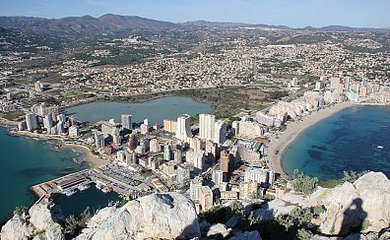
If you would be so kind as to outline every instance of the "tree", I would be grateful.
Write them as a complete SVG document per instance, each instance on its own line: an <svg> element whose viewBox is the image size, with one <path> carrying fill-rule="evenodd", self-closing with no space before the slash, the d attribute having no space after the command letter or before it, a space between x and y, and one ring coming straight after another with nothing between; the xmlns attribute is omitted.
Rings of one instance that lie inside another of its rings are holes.
<svg viewBox="0 0 390 240"><path fill-rule="evenodd" d="M343 171L343 175L344 175L342 179L340 180L343 182L348 182L353 183L359 178L363 175L369 172L367 171L356 172L351 170L349 171Z"/></svg>
<svg viewBox="0 0 390 240"><path fill-rule="evenodd" d="M71 236L72 237L74 237L80 234L82 230L82 229L86 227L87 223L91 217L91 214L89 208L88 206L80 215L79 217L73 216L75 215L71 215L65 219L65 232Z"/></svg>
<svg viewBox="0 0 390 240"><path fill-rule="evenodd" d="M27 212L27 208L24 206L17 206L13 212L15 215L22 216L26 214Z"/></svg>
<svg viewBox="0 0 390 240"><path fill-rule="evenodd" d="M301 172L297 169L295 169L293 175L293 179L291 182L292 186L294 189L294 190L305 194L305 195L313 193L316 189L318 184L318 178L315 177L313 178L310 177Z"/></svg>

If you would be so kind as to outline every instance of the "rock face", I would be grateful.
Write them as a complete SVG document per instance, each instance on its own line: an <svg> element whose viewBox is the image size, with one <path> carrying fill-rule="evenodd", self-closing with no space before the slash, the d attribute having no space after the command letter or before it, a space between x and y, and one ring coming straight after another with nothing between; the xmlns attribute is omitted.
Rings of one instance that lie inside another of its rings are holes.
<svg viewBox="0 0 390 240"><path fill-rule="evenodd" d="M4 240L26 240L33 234L33 230L29 225L28 221L27 220L27 216L22 216L16 215L6 223L3 227L1 233L1 239Z"/></svg>
<svg viewBox="0 0 390 240"><path fill-rule="evenodd" d="M265 204L260 208L253 211L253 215L261 217L263 220L267 220L266 221L275 219L276 217L280 215L287 214L293 210L296 206L297 205L292 205L280 199L275 199Z"/></svg>
<svg viewBox="0 0 390 240"><path fill-rule="evenodd" d="M326 234L335 235L339 234L343 235L347 234L353 230L358 230L362 232L378 232L382 229L388 227L390 220L390 181L382 172L369 172L361 177L353 183L346 182L340 186L330 189L320 188L315 192L307 197L303 197L295 194L286 194L283 198L284 201L299 205L305 207L324 205L327 210L320 218L319 224L322 232Z"/></svg>
<svg viewBox="0 0 390 240"><path fill-rule="evenodd" d="M29 239L52 240L63 240L64 237L61 231L61 226L57 223L53 221L50 210L48 209L46 205L39 204L33 206L29 211L29 216L25 215L21 216L20 215L16 215L3 226L1 233L1 240L25 240Z"/></svg>
<svg viewBox="0 0 390 240"><path fill-rule="evenodd" d="M95 240L114 239L121 240L144 239L150 238L155 239L163 238L164 239L186 239L200 236L200 229L195 210L192 202L182 195L177 193L168 193L166 194L154 194L137 199L128 203L123 207L116 209L115 207L105 208L92 217L87 227L76 239L79 240Z"/></svg>

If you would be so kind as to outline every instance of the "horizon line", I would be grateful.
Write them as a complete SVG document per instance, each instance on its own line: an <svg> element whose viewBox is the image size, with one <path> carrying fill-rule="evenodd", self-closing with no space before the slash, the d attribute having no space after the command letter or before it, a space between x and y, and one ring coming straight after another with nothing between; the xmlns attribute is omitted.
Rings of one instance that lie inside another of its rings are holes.
<svg viewBox="0 0 390 240"><path fill-rule="evenodd" d="M331 24L319 26L308 25L304 26L297 27L293 27L283 24L262 23L258 23L238 21L227 21L217 20L215 21L202 19L182 21L176 21L164 20L146 16L134 15L126 15L111 13L107 13L100 15L73 15L58 17L31 16L25 15L0 15L0 17L15 17L36 18L52 20L58 20L66 18L72 18L91 17L97 19L106 15L111 15L125 17L137 17L145 19L158 21L161 22L167 22L175 24L181 24L197 22L215 23L220 24L226 23L229 24L235 24L258 25L264 25L276 27L286 27L292 29L297 29L314 28L319 29L329 27L345 27L359 29L390 29L390 26L383 27L361 26L356 26L337 24Z"/></svg>

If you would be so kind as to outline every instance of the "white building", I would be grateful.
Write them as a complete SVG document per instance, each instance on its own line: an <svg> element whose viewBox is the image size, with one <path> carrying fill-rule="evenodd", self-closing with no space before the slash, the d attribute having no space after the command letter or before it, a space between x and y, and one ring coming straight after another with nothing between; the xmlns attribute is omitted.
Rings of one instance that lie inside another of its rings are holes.
<svg viewBox="0 0 390 240"><path fill-rule="evenodd" d="M33 113L30 113L26 114L26 121L27 129L28 131L32 131L36 129L38 126L37 122L37 118L35 114Z"/></svg>
<svg viewBox="0 0 390 240"><path fill-rule="evenodd" d="M215 185L219 186L223 181L223 172L220 170L214 170L212 173L212 181L213 181Z"/></svg>
<svg viewBox="0 0 390 240"><path fill-rule="evenodd" d="M76 126L73 126L69 127L68 131L69 137L76 137L80 135L79 128Z"/></svg>
<svg viewBox="0 0 390 240"><path fill-rule="evenodd" d="M181 139L179 140L184 140L188 137L192 137L191 131L190 120L191 117L190 116L186 114L183 114L177 118L177 125L176 138Z"/></svg>
<svg viewBox="0 0 390 240"><path fill-rule="evenodd" d="M199 114L199 135L201 139L204 139L213 141L214 139L214 134L215 120L215 116L210 114Z"/></svg>
<svg viewBox="0 0 390 240"><path fill-rule="evenodd" d="M44 126L45 129L46 127L48 134L50 134L50 131L53 126L52 114L51 116L51 114L47 114L44 118L43 122Z"/></svg>
<svg viewBox="0 0 390 240"><path fill-rule="evenodd" d="M122 126L123 128L131 130L132 128L132 115L124 114L122 115L121 116L121 120Z"/></svg>
<svg viewBox="0 0 390 240"><path fill-rule="evenodd" d="M244 177L244 181L246 182L253 181L257 182L261 184L265 184L269 183L269 172L267 169L257 168L248 167L245 171Z"/></svg>

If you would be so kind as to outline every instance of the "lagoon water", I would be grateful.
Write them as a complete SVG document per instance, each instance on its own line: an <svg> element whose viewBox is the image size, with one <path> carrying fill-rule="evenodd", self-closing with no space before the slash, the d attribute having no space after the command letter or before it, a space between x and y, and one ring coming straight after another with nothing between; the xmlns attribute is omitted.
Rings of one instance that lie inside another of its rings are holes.
<svg viewBox="0 0 390 240"><path fill-rule="evenodd" d="M185 97L167 97L140 103L128 103L106 102L95 102L91 103L68 108L66 110L67 114L72 114L82 121L86 121L93 123L101 120L105 120L113 118L116 122L120 122L121 114L131 114L134 122L140 122L147 118L151 124L158 123L162 123L163 119L175 119L180 115L184 113L194 116L200 113L208 113L212 111L210 105L195 101L191 98Z"/></svg>
<svg viewBox="0 0 390 240"><path fill-rule="evenodd" d="M322 179L328 179L339 178L343 176L343 171L348 170L361 171L365 170L382 171L390 178L390 108L381 106L354 106L343 110L331 116L304 130L288 147L284 153L282 159L282 167L288 174L292 174L294 169L299 169L308 175L318 177ZM383 148L378 148L378 146L383 146Z"/></svg>

